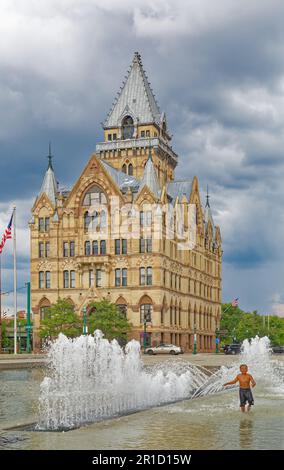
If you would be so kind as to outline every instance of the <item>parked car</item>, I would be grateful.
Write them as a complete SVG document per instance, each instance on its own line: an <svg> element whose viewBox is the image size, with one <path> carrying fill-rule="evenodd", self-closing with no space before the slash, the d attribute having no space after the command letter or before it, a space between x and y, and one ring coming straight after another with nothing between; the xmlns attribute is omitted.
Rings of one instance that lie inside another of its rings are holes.
<svg viewBox="0 0 284 470"><path fill-rule="evenodd" d="M146 348L146 349L145 353L150 355L163 354L169 354L173 355L182 354L183 352L182 348L178 346L170 344L159 344L161 345Z"/></svg>
<svg viewBox="0 0 284 470"><path fill-rule="evenodd" d="M273 346L272 349L273 353L277 354L281 354L284 353L284 346Z"/></svg>
<svg viewBox="0 0 284 470"><path fill-rule="evenodd" d="M226 353L230 345L229 344L225 344L225 345L221 347L221 348L226 355Z"/></svg>
<svg viewBox="0 0 284 470"><path fill-rule="evenodd" d="M239 354L241 351L241 345L237 343L233 343L233 344L228 345L228 347L224 350L225 354L234 355Z"/></svg>

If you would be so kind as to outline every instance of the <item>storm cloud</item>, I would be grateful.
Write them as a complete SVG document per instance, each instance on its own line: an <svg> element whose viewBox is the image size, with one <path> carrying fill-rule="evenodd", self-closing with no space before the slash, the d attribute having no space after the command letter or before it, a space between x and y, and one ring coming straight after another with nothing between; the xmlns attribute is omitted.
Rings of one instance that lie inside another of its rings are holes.
<svg viewBox="0 0 284 470"><path fill-rule="evenodd" d="M29 260L28 223L31 205L39 189L47 163L48 141L52 142L56 175L61 187L71 187L102 137L101 125L121 84L135 51L141 52L144 66L161 108L166 112L170 131L173 135L173 146L179 156L176 178L198 176L203 199L207 183L215 222L221 226L224 252L223 277L223 300L228 301L235 297L240 297L240 306L246 309L257 309L263 313L284 311L283 270L284 139L284 2L274 0L217 0L155 0L104 0L1 0L0 31L0 230L7 224L13 203L18 205L20 285L29 278ZM3 256L4 270L3 283L6 290L11 288L11 248Z"/></svg>

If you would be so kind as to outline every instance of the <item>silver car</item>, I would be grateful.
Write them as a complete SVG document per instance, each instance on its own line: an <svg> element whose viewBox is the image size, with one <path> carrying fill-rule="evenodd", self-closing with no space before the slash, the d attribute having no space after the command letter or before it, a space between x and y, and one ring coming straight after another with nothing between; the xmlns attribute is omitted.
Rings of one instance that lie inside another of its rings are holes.
<svg viewBox="0 0 284 470"><path fill-rule="evenodd" d="M182 348L178 346L171 344L159 344L161 345L146 348L145 353L150 355L161 354L169 354L173 355L182 354L183 352Z"/></svg>

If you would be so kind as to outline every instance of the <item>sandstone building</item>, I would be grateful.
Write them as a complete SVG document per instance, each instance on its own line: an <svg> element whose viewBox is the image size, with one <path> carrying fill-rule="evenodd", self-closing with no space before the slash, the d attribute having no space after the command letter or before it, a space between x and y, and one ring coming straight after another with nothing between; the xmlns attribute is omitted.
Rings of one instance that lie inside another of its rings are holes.
<svg viewBox="0 0 284 470"><path fill-rule="evenodd" d="M144 320L147 319L147 344L165 342L180 345L186 350L192 350L195 332L198 351L212 351L215 346L215 336L219 323L221 308L221 260L222 254L220 228L214 225L208 195L204 210L201 204L197 178L187 181L175 180L175 174L178 158L171 145L171 138L165 114L161 112L142 66L140 54L135 53L128 75L104 123L104 141L97 144L96 151L91 157L71 191L59 191L50 154L48 167L39 193L32 209L32 219L30 223L31 249L31 284L32 308L34 315L34 349L39 348L38 327L49 306L59 298L68 298L80 316L92 300L105 298L117 304L133 325L131 336L142 342ZM180 249L180 235L166 229L167 222L176 220L175 212L170 216L163 211L166 206L174 211L179 207L184 208L183 223L187 231L193 223L188 214L188 207L195 207L196 244L187 249ZM124 217L128 220L128 230L123 232L115 226L110 235L111 222L115 219L121 222ZM161 228L157 237L153 227L160 216ZM110 203L116 201L115 209L110 215ZM155 207L156 212L151 211L151 207Z"/></svg>

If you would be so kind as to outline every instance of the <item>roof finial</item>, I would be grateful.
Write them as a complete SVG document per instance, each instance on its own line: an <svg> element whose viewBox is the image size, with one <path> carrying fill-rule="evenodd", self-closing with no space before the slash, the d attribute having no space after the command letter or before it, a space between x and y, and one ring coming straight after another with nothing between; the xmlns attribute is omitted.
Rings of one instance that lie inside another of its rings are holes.
<svg viewBox="0 0 284 470"><path fill-rule="evenodd" d="M209 189L207 184L207 188L206 201L206 207L210 207L209 198L210 198L209 193Z"/></svg>
<svg viewBox="0 0 284 470"><path fill-rule="evenodd" d="M53 170L52 161L53 155L52 157L51 150L51 142L49 142L49 153L47 157L48 159L48 170L49 168Z"/></svg>

